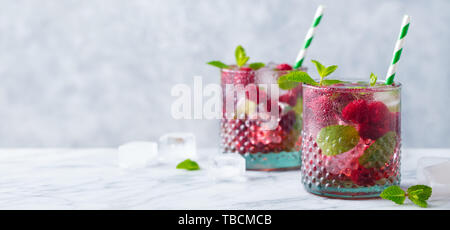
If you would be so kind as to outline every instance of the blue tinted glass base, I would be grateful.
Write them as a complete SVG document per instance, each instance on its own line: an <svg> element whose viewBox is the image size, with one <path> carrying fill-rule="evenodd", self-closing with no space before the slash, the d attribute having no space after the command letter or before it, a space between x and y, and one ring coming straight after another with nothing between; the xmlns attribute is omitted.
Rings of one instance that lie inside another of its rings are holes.
<svg viewBox="0 0 450 230"><path fill-rule="evenodd" d="M276 153L259 153L251 154L249 153L241 155L246 159L246 170L267 171L275 171L292 170L299 169L301 165L301 151L289 152L283 152Z"/></svg>
<svg viewBox="0 0 450 230"><path fill-rule="evenodd" d="M390 186L395 185L400 185L400 180L395 181L397 182L391 183L387 183L383 185L377 185L368 187L348 188L337 188L331 187L325 188L316 186L310 184L309 186L305 184L305 189L309 192L316 195L323 196L331 198L350 199L362 199L379 198L380 193L385 189Z"/></svg>

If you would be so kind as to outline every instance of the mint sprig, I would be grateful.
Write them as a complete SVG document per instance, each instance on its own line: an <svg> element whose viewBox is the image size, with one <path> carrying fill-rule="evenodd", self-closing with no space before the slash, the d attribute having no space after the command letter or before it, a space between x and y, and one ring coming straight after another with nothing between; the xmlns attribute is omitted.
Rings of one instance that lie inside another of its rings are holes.
<svg viewBox="0 0 450 230"><path fill-rule="evenodd" d="M235 56L237 65L240 67L244 66L246 64L250 57L246 55L245 49L240 45L238 45L235 50Z"/></svg>
<svg viewBox="0 0 450 230"><path fill-rule="evenodd" d="M295 88L300 83L317 86L325 86L332 85L340 83L343 83L343 81L331 79L323 79L326 77L337 69L337 65L326 67L316 60L312 60L316 67L320 76L320 81L318 82L315 81L305 72L297 70L292 71L282 76L278 79L278 83L280 88L285 90L289 90Z"/></svg>
<svg viewBox="0 0 450 230"><path fill-rule="evenodd" d="M315 65L320 76L320 80L319 85L322 86L323 84L324 78L325 78L336 70L338 66L336 65L334 65L327 67L321 64L319 61L315 60L311 60Z"/></svg>
<svg viewBox="0 0 450 230"><path fill-rule="evenodd" d="M370 81L369 82L370 86L374 86L376 84L377 80L377 76L373 73L371 73L370 77Z"/></svg>
<svg viewBox="0 0 450 230"><path fill-rule="evenodd" d="M223 69L229 68L229 66L220 61L211 61L207 63L207 64Z"/></svg>
<svg viewBox="0 0 450 230"><path fill-rule="evenodd" d="M236 47L235 51L235 55L236 63L239 68L246 65L246 64L250 58L250 57L246 55L245 49L240 45ZM208 64L221 69L229 69L232 67L222 62L214 60L207 63ZM265 64L261 62L255 62L257 63L252 63L248 66L253 70L257 70L265 66Z"/></svg>
<svg viewBox="0 0 450 230"><path fill-rule="evenodd" d="M191 171L194 170L199 170L200 168L197 162L193 161L189 159L187 159L179 163L176 167L178 169L183 169Z"/></svg>
<svg viewBox="0 0 450 230"><path fill-rule="evenodd" d="M428 186L424 185L416 185L408 188L406 192L398 186L391 186L385 189L380 195L381 198L393 201L398 204L403 204L407 196L413 203L414 203L419 206L425 208L428 206L427 200L428 200L432 193L432 188Z"/></svg>

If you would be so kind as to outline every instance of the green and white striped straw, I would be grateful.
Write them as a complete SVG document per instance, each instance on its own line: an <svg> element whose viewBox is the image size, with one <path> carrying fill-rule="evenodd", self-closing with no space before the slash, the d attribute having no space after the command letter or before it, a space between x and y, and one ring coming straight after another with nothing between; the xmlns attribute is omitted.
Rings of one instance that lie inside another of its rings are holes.
<svg viewBox="0 0 450 230"><path fill-rule="evenodd" d="M410 23L410 16L406 15L404 15L402 24L399 37L396 43L393 55L392 61L387 73L385 83L386 85L390 85L393 83L396 72L397 67L402 51L404 43L404 40L407 34Z"/></svg>
<svg viewBox="0 0 450 230"><path fill-rule="evenodd" d="M308 49L312 41L317 27L322 19L324 7L323 5L319 5L319 6L316 11L314 18L314 20L306 36L304 41L304 45L300 51L297 57L294 67L294 69L297 69L301 67L306 55Z"/></svg>

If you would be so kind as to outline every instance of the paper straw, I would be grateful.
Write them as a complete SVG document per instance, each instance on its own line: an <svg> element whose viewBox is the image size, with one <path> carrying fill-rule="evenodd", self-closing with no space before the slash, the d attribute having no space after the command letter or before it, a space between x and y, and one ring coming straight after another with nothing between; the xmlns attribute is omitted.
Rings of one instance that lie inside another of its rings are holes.
<svg viewBox="0 0 450 230"><path fill-rule="evenodd" d="M399 37L396 43L395 47L391 64L386 75L385 85L390 85L393 83L396 72L397 66L400 59L404 43L405 38L407 34L410 23L410 18L408 15L404 15L402 24Z"/></svg>
<svg viewBox="0 0 450 230"><path fill-rule="evenodd" d="M308 49L314 37L315 32L317 27L322 19L324 7L323 5L319 5L316 11L314 18L314 20L306 36L304 41L304 45L300 51L297 57L294 67L294 69L297 69L301 67L306 55Z"/></svg>

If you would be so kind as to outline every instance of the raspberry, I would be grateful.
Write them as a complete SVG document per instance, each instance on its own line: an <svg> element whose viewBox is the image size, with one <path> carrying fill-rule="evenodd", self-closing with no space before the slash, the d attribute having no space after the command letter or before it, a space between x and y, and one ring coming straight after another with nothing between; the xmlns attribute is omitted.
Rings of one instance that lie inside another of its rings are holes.
<svg viewBox="0 0 450 230"><path fill-rule="evenodd" d="M375 185L376 175L374 170L372 169L367 169L361 166L359 166L359 167L351 172L351 180L356 184L362 186L371 186Z"/></svg>
<svg viewBox="0 0 450 230"><path fill-rule="evenodd" d="M391 114L389 110L385 104L378 101L376 101L369 104L369 120L368 124L360 124L359 127L360 136L364 139L370 139L375 140L379 138L385 134L390 130L391 126Z"/></svg>
<svg viewBox="0 0 450 230"><path fill-rule="evenodd" d="M295 112L291 110L282 116L281 117L279 124L283 131L287 132L291 131L296 121L296 116Z"/></svg>
<svg viewBox="0 0 450 230"><path fill-rule="evenodd" d="M280 96L279 99L280 102L287 103L288 105L293 107L294 106L297 104L297 98L296 94L292 91L289 91L289 92Z"/></svg>
<svg viewBox="0 0 450 230"><path fill-rule="evenodd" d="M370 114L369 119L370 117L370 123L374 124L375 123L379 123L390 119L390 112L386 105L383 103L379 101L376 101L369 104L369 110Z"/></svg>
<svg viewBox="0 0 450 230"><path fill-rule="evenodd" d="M344 119L351 121L358 124L367 124L369 121L369 107L366 101L364 100L355 100L347 105L342 111L342 115Z"/></svg>
<svg viewBox="0 0 450 230"><path fill-rule="evenodd" d="M393 129L392 115L387 107L384 103L377 101L368 103L364 100L356 100L348 104L342 111L342 115L344 119L351 121L359 125L357 127L360 136L364 139L370 139L375 140L387 133L389 130Z"/></svg>
<svg viewBox="0 0 450 230"><path fill-rule="evenodd" d="M361 138L366 139L370 139L375 140L381 137L389 131L389 126L385 126L387 122L379 122L381 123L367 124L359 124L357 129Z"/></svg>
<svg viewBox="0 0 450 230"><path fill-rule="evenodd" d="M288 65L290 64L282 63L284 64L278 64L280 65L276 66L276 69L283 71L285 71L292 70L292 66Z"/></svg>
<svg viewBox="0 0 450 230"><path fill-rule="evenodd" d="M241 67L239 71L237 71L233 72L234 76L233 81L234 84L241 84L245 86L247 85L255 82L255 75L254 71L251 70L253 69L246 67Z"/></svg>
<svg viewBox="0 0 450 230"><path fill-rule="evenodd" d="M302 97L302 88L301 83L300 85L296 87L293 89L292 90L292 91L294 94L296 98L301 97Z"/></svg>

